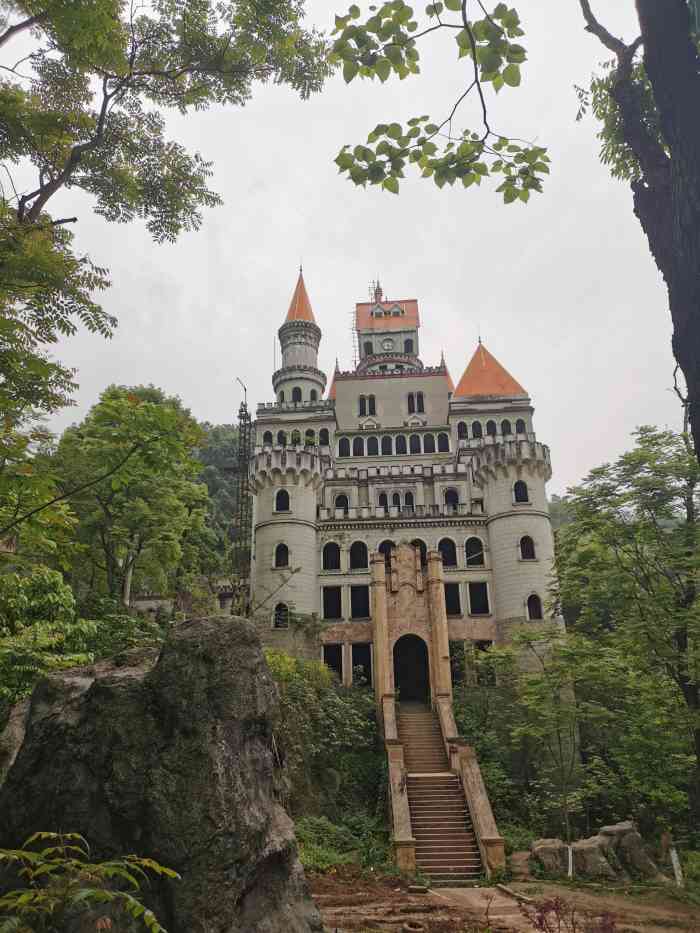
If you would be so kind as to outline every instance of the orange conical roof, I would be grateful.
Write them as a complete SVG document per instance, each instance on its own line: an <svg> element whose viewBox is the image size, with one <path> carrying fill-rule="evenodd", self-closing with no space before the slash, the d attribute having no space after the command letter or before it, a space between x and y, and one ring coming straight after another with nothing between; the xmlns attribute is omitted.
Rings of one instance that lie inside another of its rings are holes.
<svg viewBox="0 0 700 933"><path fill-rule="evenodd" d="M336 400L336 380L335 382L336 373L339 372L339 368L337 358L336 363L333 375L329 389L327 398L330 400Z"/></svg>
<svg viewBox="0 0 700 933"><path fill-rule="evenodd" d="M304 321L316 323L306 289L302 270L300 267L298 280L292 297L288 313L286 318L286 322L295 321Z"/></svg>
<svg viewBox="0 0 700 933"><path fill-rule="evenodd" d="M454 395L455 389L454 383L452 379L451 375L447 367L444 356L444 352L442 352L440 365L445 370L445 376L448 388L448 392Z"/></svg>
<svg viewBox="0 0 700 933"><path fill-rule="evenodd" d="M480 341L464 372L454 393L455 398L482 396L498 397L527 396L527 392L488 351Z"/></svg>

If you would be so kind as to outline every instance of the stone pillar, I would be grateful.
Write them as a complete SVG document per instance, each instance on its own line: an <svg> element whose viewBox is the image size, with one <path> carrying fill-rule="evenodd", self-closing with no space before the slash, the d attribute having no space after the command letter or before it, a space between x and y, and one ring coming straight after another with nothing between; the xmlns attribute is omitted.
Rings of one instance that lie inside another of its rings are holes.
<svg viewBox="0 0 700 933"><path fill-rule="evenodd" d="M449 639L444 590L442 559L439 552L431 551L428 555L428 602L431 626L431 644L435 661L435 679L434 692L436 696L446 696L452 699L452 691L449 648Z"/></svg>
<svg viewBox="0 0 700 933"><path fill-rule="evenodd" d="M388 641L388 621L386 583L386 573L384 557L381 553L373 553L370 560L371 573L372 613L374 636L374 657L375 691L380 717L382 710L382 697L391 692L389 648Z"/></svg>
<svg viewBox="0 0 700 933"><path fill-rule="evenodd" d="M342 682L344 687L351 687L353 674L352 665L352 644L345 641L342 645Z"/></svg>

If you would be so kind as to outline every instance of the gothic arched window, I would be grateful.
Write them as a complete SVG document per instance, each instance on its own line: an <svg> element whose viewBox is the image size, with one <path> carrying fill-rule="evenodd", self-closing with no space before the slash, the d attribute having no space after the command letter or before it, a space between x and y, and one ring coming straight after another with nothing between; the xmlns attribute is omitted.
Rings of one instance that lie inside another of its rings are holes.
<svg viewBox="0 0 700 933"><path fill-rule="evenodd" d="M322 428L319 432L319 444L322 446L329 446L329 432L327 428Z"/></svg>
<svg viewBox="0 0 700 933"><path fill-rule="evenodd" d="M409 338L404 340L404 352L407 354L413 354L414 350L413 340Z"/></svg>
<svg viewBox="0 0 700 933"><path fill-rule="evenodd" d="M316 390L312 389L310 392L310 401L315 403L318 399L318 394Z"/></svg>
<svg viewBox="0 0 700 933"><path fill-rule="evenodd" d="M456 547L454 541L448 538L443 538L438 545L438 549L442 556L443 566L448 567L456 567L457 565Z"/></svg>
<svg viewBox="0 0 700 933"><path fill-rule="evenodd" d="M413 454L421 454L421 441L420 436L416 434L412 434L409 439L410 452Z"/></svg>
<svg viewBox="0 0 700 933"><path fill-rule="evenodd" d="M420 539L415 539L410 543L413 547L419 550L420 554L420 562L423 567L427 566L427 546L425 542Z"/></svg>
<svg viewBox="0 0 700 933"><path fill-rule="evenodd" d="M430 434L426 434L423 438L424 453L435 453L436 448L435 443L435 437Z"/></svg>
<svg viewBox="0 0 700 933"><path fill-rule="evenodd" d="M277 436L277 442L279 446L285 447L287 443L287 436L285 431L279 430Z"/></svg>
<svg viewBox="0 0 700 933"><path fill-rule="evenodd" d="M483 436L482 426L480 422L476 421L472 423L472 438L482 438Z"/></svg>
<svg viewBox="0 0 700 933"><path fill-rule="evenodd" d="M387 568L391 567L390 566L391 556L391 551L395 546L394 541L386 540L381 542L378 548L378 550L384 557Z"/></svg>
<svg viewBox="0 0 700 933"><path fill-rule="evenodd" d="M449 452L450 447L449 444L449 436L445 433L440 433L438 436L438 452Z"/></svg>
<svg viewBox="0 0 700 933"><path fill-rule="evenodd" d="M346 437L342 437L339 441L339 457L350 457L350 440Z"/></svg>
<svg viewBox="0 0 700 933"><path fill-rule="evenodd" d="M520 540L520 555L522 560L536 560L536 555L534 540L529 536L523 536Z"/></svg>
<svg viewBox="0 0 700 933"><path fill-rule="evenodd" d="M457 428L457 434L459 439L467 439L468 433L467 424L464 422L459 422Z"/></svg>
<svg viewBox="0 0 700 933"><path fill-rule="evenodd" d="M292 391L292 403L300 403L302 400L302 390L298 387L294 387Z"/></svg>
<svg viewBox="0 0 700 933"><path fill-rule="evenodd" d="M477 537L469 537L465 544L465 551L466 563L468 567L475 566L484 566L484 555L483 542Z"/></svg>
<svg viewBox="0 0 700 933"><path fill-rule="evenodd" d="M525 503L529 502L528 488L526 483L522 480L519 480L515 482L513 489L514 493L514 501L517 503Z"/></svg>
<svg viewBox="0 0 700 933"><path fill-rule="evenodd" d="M274 627L278 629L285 629L289 627L289 609L285 604L280 603L275 606L273 621Z"/></svg>
<svg viewBox="0 0 700 933"><path fill-rule="evenodd" d="M501 431L502 435L506 436L512 434L512 428L511 423L508 419L504 419L501 424Z"/></svg>
<svg viewBox="0 0 700 933"><path fill-rule="evenodd" d="M359 416L366 416L367 412L367 401L365 396L360 396L358 400L358 410Z"/></svg>
<svg viewBox="0 0 700 933"><path fill-rule="evenodd" d="M408 393L408 413L415 413L415 397L413 393Z"/></svg>
<svg viewBox="0 0 700 933"><path fill-rule="evenodd" d="M376 414L376 400L374 395L370 395L368 398L368 413L371 417Z"/></svg>
<svg viewBox="0 0 700 933"><path fill-rule="evenodd" d="M418 413L424 413L424 397L422 392L418 392L416 396L416 409Z"/></svg>
<svg viewBox="0 0 700 933"><path fill-rule="evenodd" d="M281 543L276 546L275 552L274 565L277 568L285 568L289 566L289 550L286 544Z"/></svg>
<svg viewBox="0 0 700 933"><path fill-rule="evenodd" d="M361 541L356 541L351 545L350 552L350 569L367 569L368 565L368 550L366 544Z"/></svg>
<svg viewBox="0 0 700 933"><path fill-rule="evenodd" d="M379 452L379 445L377 437L369 437L367 441L367 456L378 456Z"/></svg>
<svg viewBox="0 0 700 933"><path fill-rule="evenodd" d="M281 489L276 493L275 502L275 511L280 512L285 512L290 510L290 499L289 494L286 489Z"/></svg>
<svg viewBox="0 0 700 933"><path fill-rule="evenodd" d="M273 435L271 431L266 431L263 436L263 444L272 446L273 442Z"/></svg>
<svg viewBox="0 0 700 933"><path fill-rule="evenodd" d="M409 491L405 493L404 502L404 508L412 512L414 508L414 497L412 492Z"/></svg>
<svg viewBox="0 0 700 933"><path fill-rule="evenodd" d="M338 544L334 542L330 542L324 546L322 554L322 565L324 570L340 570L340 548Z"/></svg>
<svg viewBox="0 0 700 933"><path fill-rule="evenodd" d="M397 435L395 443L396 455L407 454L406 437L402 435Z"/></svg>
<svg viewBox="0 0 700 933"><path fill-rule="evenodd" d="M367 356L372 355L373 351L373 343L368 341L364 343L364 352L365 356Z"/></svg>
<svg viewBox="0 0 700 933"><path fill-rule="evenodd" d="M516 422L516 434L522 434L526 433L526 422L522 419L518 419Z"/></svg>
<svg viewBox="0 0 700 933"><path fill-rule="evenodd" d="M497 426L495 421L489 420L486 425L486 432L488 436L495 436L497 433Z"/></svg>
<svg viewBox="0 0 700 933"><path fill-rule="evenodd" d="M391 436L382 436L381 445L381 451L382 455L392 455L393 452L392 447L392 440Z"/></svg>
<svg viewBox="0 0 700 933"><path fill-rule="evenodd" d="M353 457L360 457L364 456L364 439L358 436L353 439Z"/></svg>
<svg viewBox="0 0 700 933"><path fill-rule="evenodd" d="M539 620L543 619L542 603L540 598L537 594L533 594L528 597L527 604L528 619L533 620Z"/></svg>
<svg viewBox="0 0 700 933"><path fill-rule="evenodd" d="M335 497L335 510L341 510L347 515L349 508L349 501L347 495L342 494Z"/></svg>
<svg viewBox="0 0 700 933"><path fill-rule="evenodd" d="M380 493L378 499L378 503L379 507L388 508L388 498L386 493Z"/></svg>
<svg viewBox="0 0 700 933"><path fill-rule="evenodd" d="M311 446L315 445L315 433L313 429L310 428L305 431L305 446Z"/></svg>
<svg viewBox="0 0 700 933"><path fill-rule="evenodd" d="M292 446L296 446L301 444L301 434L299 430L293 430L291 436L291 442Z"/></svg>
<svg viewBox="0 0 700 933"><path fill-rule="evenodd" d="M459 503L459 493L454 489L449 489L445 491L444 499L448 512L456 513Z"/></svg>
<svg viewBox="0 0 700 933"><path fill-rule="evenodd" d="M394 493L392 496L392 507L401 508L401 498L399 493Z"/></svg>

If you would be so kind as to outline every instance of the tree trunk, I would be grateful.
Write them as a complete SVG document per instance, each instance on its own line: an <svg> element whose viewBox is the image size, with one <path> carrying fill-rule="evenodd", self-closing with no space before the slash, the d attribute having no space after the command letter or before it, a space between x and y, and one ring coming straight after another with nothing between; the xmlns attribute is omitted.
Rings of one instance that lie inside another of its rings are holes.
<svg viewBox="0 0 700 933"><path fill-rule="evenodd" d="M132 583L134 566L134 560L129 558L126 563L126 569L123 576L121 597L123 605L128 609L130 608L130 600Z"/></svg>

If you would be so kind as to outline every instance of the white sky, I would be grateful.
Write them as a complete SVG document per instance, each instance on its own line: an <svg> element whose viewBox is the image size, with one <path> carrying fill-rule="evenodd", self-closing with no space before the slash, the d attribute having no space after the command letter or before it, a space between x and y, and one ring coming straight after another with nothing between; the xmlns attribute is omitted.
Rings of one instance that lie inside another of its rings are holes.
<svg viewBox="0 0 700 933"><path fill-rule="evenodd" d="M503 91L490 105L491 125L504 134L537 139L551 150L552 172L544 193L524 205L505 206L490 186L438 190L431 181L407 177L400 196L356 188L338 174L333 160L342 144L363 142L376 123L428 113L443 118L464 81L470 60L453 58L453 39L439 34L423 44L423 75L402 82L345 84L338 76L315 98L305 103L283 88L261 87L243 110L217 108L168 121L173 137L215 162L212 186L223 195L225 206L206 212L202 229L170 246L155 246L141 225L111 225L92 215L88 198L70 190L51 202L54 213L78 213L77 247L111 270L113 285L103 302L120 320L112 341L82 333L56 348L58 358L77 369L78 405L54 418L56 431L83 416L105 385L151 383L181 397L197 418L217 423L233 421L241 398L236 376L248 385L250 403L272 400L273 340L286 312L302 258L313 310L323 331L320 364L330 376L337 354L344 369L351 364L350 322L355 300L366 298L369 281L378 275L389 297L418 297L422 314L421 354L425 364L436 364L442 347L456 383L473 351L480 328L486 346L532 394L538 437L551 446L554 475L548 491L561 493L590 469L630 446L629 433L641 423L679 427L680 408L671 390L673 366L666 292L631 206L631 193L599 164L593 119L577 124L574 84L584 84L605 51L583 29L577 0L521 0L516 5L524 22L529 60L520 89ZM596 3L613 32L633 38L634 0ZM349 5L311 0L308 20L324 27ZM476 104L467 105L465 119L477 122Z"/></svg>

